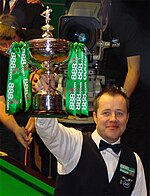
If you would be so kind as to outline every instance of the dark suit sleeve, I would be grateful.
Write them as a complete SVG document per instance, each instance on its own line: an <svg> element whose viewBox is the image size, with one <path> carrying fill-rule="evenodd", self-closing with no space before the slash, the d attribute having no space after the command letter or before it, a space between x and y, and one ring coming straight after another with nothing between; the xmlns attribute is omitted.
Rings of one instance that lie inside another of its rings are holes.
<svg viewBox="0 0 150 196"><path fill-rule="evenodd" d="M44 7L38 4L28 4L26 7L26 14L28 23L27 24L26 28L29 29L33 28L34 29L41 29L41 28L45 23L45 18L42 16L41 15L45 9Z"/></svg>
<svg viewBox="0 0 150 196"><path fill-rule="evenodd" d="M33 39L36 39L41 37L43 32L41 28L41 27L45 25L45 18L41 16L41 15L45 9L44 7L38 4L27 4L26 7L26 27L25 25L26 30L23 30L23 40L25 41Z"/></svg>

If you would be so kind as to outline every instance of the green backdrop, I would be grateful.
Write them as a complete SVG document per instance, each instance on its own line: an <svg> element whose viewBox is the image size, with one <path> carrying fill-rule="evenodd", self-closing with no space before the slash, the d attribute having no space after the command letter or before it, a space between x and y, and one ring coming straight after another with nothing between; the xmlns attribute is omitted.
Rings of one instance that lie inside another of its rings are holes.
<svg viewBox="0 0 150 196"><path fill-rule="evenodd" d="M51 25L55 28L53 32L54 33L54 37L57 38L58 36L58 28L59 20L60 16L64 15L66 11L66 7L65 6L66 0L41 0L45 7L46 10L46 6L48 6L54 11L51 14L51 20L50 25Z"/></svg>

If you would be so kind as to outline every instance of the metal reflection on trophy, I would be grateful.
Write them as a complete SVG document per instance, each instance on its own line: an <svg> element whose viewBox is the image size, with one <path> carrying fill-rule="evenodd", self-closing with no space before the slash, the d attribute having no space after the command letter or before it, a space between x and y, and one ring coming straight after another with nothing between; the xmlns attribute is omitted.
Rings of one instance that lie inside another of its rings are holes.
<svg viewBox="0 0 150 196"><path fill-rule="evenodd" d="M44 34L43 32L42 38L38 39L35 39L28 41L32 57L38 62L40 63L43 68L44 72L43 73L47 79L48 81L48 89L43 89L39 91L33 96L32 111L31 113L30 111L30 116L51 117L63 117L67 115L67 114L64 108L63 89L59 87L58 89L59 84L62 88L62 73L59 73L59 72L65 63L68 57L70 49L70 42L64 39L57 39L53 38L53 36L52 32L53 28L49 23L51 19L50 18L50 14L52 11L47 5L47 9L41 15L45 17L45 26L42 27Z"/></svg>

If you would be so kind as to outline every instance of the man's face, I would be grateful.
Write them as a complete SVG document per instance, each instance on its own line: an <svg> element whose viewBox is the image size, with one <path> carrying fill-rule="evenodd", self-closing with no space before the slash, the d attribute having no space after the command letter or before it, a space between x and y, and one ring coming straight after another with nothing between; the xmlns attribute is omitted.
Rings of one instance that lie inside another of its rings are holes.
<svg viewBox="0 0 150 196"><path fill-rule="evenodd" d="M0 53L4 55L4 56L8 56L6 53L7 50L14 41L15 41L19 42L20 40L20 39L17 35L12 39L8 40L4 39L0 39Z"/></svg>
<svg viewBox="0 0 150 196"><path fill-rule="evenodd" d="M127 108L127 104L125 100L121 95L111 96L107 94L104 94L100 97L99 102L99 107L97 111L97 115L94 111L93 115L97 130L100 136L104 139L110 143L116 142L123 133L125 130L128 120L129 114L128 116Z"/></svg>

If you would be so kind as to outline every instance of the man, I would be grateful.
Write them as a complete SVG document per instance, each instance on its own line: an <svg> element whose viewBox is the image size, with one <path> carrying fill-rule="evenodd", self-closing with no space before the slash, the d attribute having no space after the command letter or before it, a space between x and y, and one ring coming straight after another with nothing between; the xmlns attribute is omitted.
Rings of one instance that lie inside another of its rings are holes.
<svg viewBox="0 0 150 196"><path fill-rule="evenodd" d="M27 122L27 114L23 113L21 113L15 114L16 118L18 115L18 121L20 121L19 124L16 121L15 116L6 114L5 107L5 99L6 93L7 77L8 73L9 57L6 53L7 50L14 41L20 42L22 33L21 32L21 28L17 22L16 18L14 16L8 15L1 15L0 20L0 69L0 117L0 121L1 122L8 128L13 132L15 133L18 140L22 143L25 148L26 146L26 141L28 141L28 137L25 133L25 129L21 126L24 126ZM4 129L4 127L0 122L0 129ZM1 134L1 146L2 144L2 136ZM34 118L29 119L32 121L33 119ZM17 153L15 156L19 156ZM22 124L21 121L21 117L22 119ZM29 125L28 129L31 126ZM34 123L33 121L33 125L34 127ZM12 150L14 149L10 149L8 150Z"/></svg>
<svg viewBox="0 0 150 196"><path fill-rule="evenodd" d="M30 132L34 127L34 118L30 118L28 117L28 113L21 110L15 114L14 115L10 115L6 113L6 91L7 81L9 62L9 57L6 53L7 50L14 41L18 42L19 43L21 41L22 37L21 38L22 33L21 28L17 22L16 18L11 15L7 14L5 15L1 15L0 18L0 151L2 151L6 153L11 157L22 163L24 163L25 159L24 157L25 149L27 142L30 144L30 155L32 155L32 157L28 157L27 165L34 169L38 170L37 169L34 158L34 144L33 142L31 143L32 140L31 133L27 136L26 131Z"/></svg>
<svg viewBox="0 0 150 196"><path fill-rule="evenodd" d="M12 131L15 133L18 141L21 142L24 147L26 146L26 142L31 140L26 135L22 126L25 126L27 122L27 118L23 118L24 116L23 114L22 118L24 123L19 123L19 127L12 115L8 116L5 112L5 96L7 80L8 68L8 64L9 60L5 57L6 55L6 51L10 46L13 41L17 41L18 42L23 39L23 41L35 38L37 38L41 37L42 33L41 27L45 24L45 19L40 14L44 11L44 7L41 5L39 0L10 0L9 3L10 9L8 13L10 16L6 17L1 17L1 24L0 53L3 55L0 55L1 61L0 60L1 65L0 70L1 68L1 75L0 79L1 83L0 88L0 100L1 114L0 121L5 125ZM0 14L4 13L5 6L7 1L4 0L0 1ZM30 118L26 128L30 130L32 129L32 125L30 129L30 123L33 118ZM18 153L13 153L14 157L15 157L20 160ZM4 129L4 127L0 124L0 129ZM12 14L15 18L11 17ZM13 28L15 29L11 28L11 24ZM7 146L8 142L6 142ZM11 136L14 137L16 136ZM1 139L2 141L2 136Z"/></svg>
<svg viewBox="0 0 150 196"><path fill-rule="evenodd" d="M58 178L56 182L55 195L89 195L93 196L100 195L118 195L146 196L147 194L143 167L140 159L137 154L132 152L128 147L122 144L120 146L120 137L125 131L129 116L129 112L128 99L125 93L121 90L115 87L110 87L98 94L94 101L94 108L93 117L96 124L96 130L91 134L85 134L73 128L68 128L57 122L57 119L52 118L46 119L42 118L36 119L36 130L47 147L54 155L57 159L58 163ZM113 147L115 145L115 150Z"/></svg>
<svg viewBox="0 0 150 196"><path fill-rule="evenodd" d="M22 30L19 24L14 16L7 14L0 16L0 112L0 150L6 153L10 156L19 161L23 163L24 161L24 154L25 148L27 143L30 144L30 161L28 161L28 165L32 168L37 170L34 160L34 142L31 143L32 139L31 134L30 132L34 132L34 118L28 118L28 112L30 111L25 112L21 110L13 115L8 115L6 112L6 91L7 81L9 62L9 57L6 53L7 50L14 41L20 42L22 39ZM48 151L39 137L35 132L33 138L39 145L39 149L41 153L41 171L44 176L49 176L49 151ZM30 38L32 35L34 40L34 35L31 30L30 33L31 33ZM30 134L27 136L25 132L29 132Z"/></svg>
<svg viewBox="0 0 150 196"><path fill-rule="evenodd" d="M139 29L139 25L136 20L137 19L128 14L128 10L124 10L123 5L126 3L128 6L129 1L125 2L121 1L116 1L104 0L98 1L95 0L94 2L101 2L102 6L102 10L103 24L102 29L103 31L102 36L102 40L110 42L113 40L118 40L120 46L116 48L109 48L104 50L104 54L103 58L98 67L99 71L99 75L105 76L105 86L112 86L110 85L122 86L126 91L129 98L130 96L130 118L127 127L127 131L123 134L122 139L125 143L131 147L134 151L138 153L141 158L142 159L146 175L148 175L149 162L148 155L148 123L149 117L148 104L148 94L143 85L140 78L141 62L141 49L143 49L142 40L141 29ZM69 6L74 1L68 1ZM89 0L86 2L93 2ZM87 0L80 0L85 1Z"/></svg>

